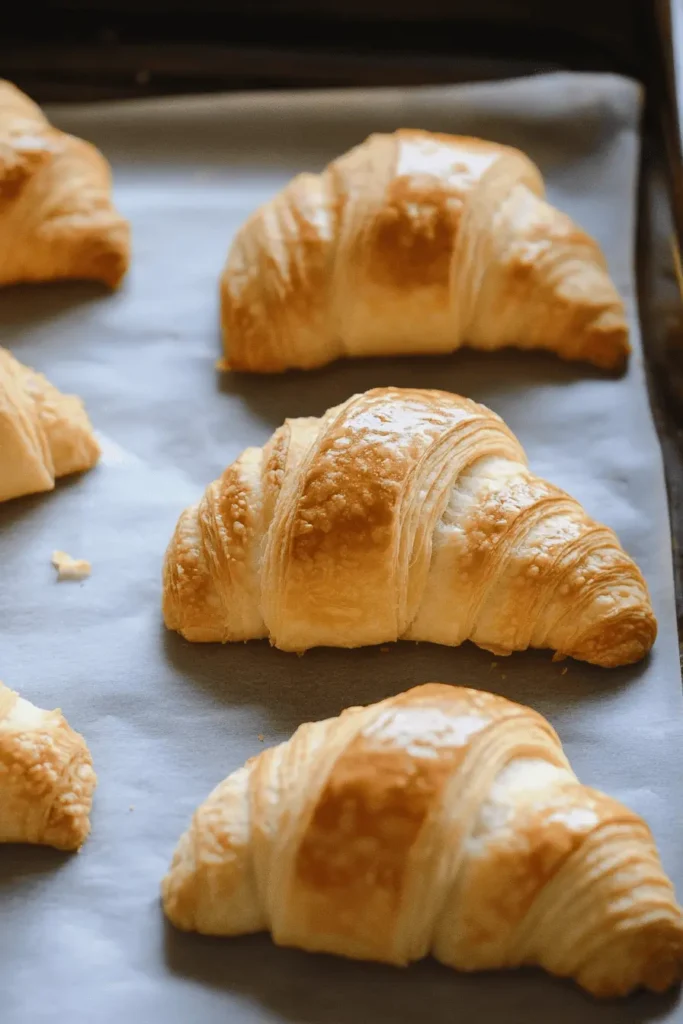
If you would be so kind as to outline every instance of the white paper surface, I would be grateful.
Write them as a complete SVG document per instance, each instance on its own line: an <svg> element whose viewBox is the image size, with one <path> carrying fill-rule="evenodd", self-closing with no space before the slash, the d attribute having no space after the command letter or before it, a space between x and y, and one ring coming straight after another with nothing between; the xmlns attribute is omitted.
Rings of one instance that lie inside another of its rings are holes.
<svg viewBox="0 0 683 1024"><path fill-rule="evenodd" d="M91 838L78 857L23 847L0 848L0 1021L4 1024L152 1022L304 1022L310 1024L396 1024L496 1021L505 1024L580 1024L683 1020L678 992L600 1005L572 986L534 972L462 977L429 961L405 971L276 949L266 936L224 941L178 934L164 923L158 896L160 879L194 808L218 781L266 745L288 737L300 722L336 714L347 704L368 703L421 682L439 680L490 689L535 706L553 722L581 779L624 800L649 820L665 863L683 896L683 721L666 498L659 447L649 410L639 345L632 264L640 96L636 85L615 77L559 75L507 83L457 87L159 101L56 112L56 123L97 143L114 163L117 203L133 224L134 264L120 294L81 284L11 289L0 292L0 341L63 388L81 394L103 439L104 459L94 472L59 485L57 492L0 506L0 678L43 707L59 706L90 743L99 777ZM165 632L160 617L160 565L179 512L248 444L262 444L285 416L316 415L355 392L377 385L440 387L467 394L499 411L520 438L535 470L576 495L593 515L614 527L646 574L661 630L652 657L636 668L608 671L573 663L553 664L547 652L496 658L469 645L457 650L409 644L352 651L313 650L300 659L257 643L224 647L193 645ZM299 170L317 169L370 132L404 126L474 134L521 146L541 165L552 200L599 238L630 310L635 350L627 376L617 381L543 355L461 353L445 358L361 361L272 378L219 375L218 278L232 234L248 214ZM50 557L56 547L93 563L93 576L82 584L56 583Z"/></svg>

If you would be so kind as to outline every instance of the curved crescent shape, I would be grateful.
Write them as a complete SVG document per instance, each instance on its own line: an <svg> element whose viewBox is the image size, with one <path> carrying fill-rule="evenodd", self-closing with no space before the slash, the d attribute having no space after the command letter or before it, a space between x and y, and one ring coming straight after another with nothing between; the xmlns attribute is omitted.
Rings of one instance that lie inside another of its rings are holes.
<svg viewBox="0 0 683 1024"><path fill-rule="evenodd" d="M623 303L609 277L605 259L597 243L567 217L545 201L543 180L536 166L519 150L476 139L403 129L391 135L373 135L318 174L302 174L250 217L234 239L220 283L225 362L231 369L261 372L320 366L342 356L448 353L464 345L491 351L508 346L549 350L567 359L589 361L604 369L622 368L630 349Z"/></svg>
<svg viewBox="0 0 683 1024"><path fill-rule="evenodd" d="M165 559L163 608L167 626L196 641L231 641L267 637L282 650L301 651L314 646L354 647L406 638L456 646L468 639L499 655L536 646L608 667L642 659L655 641L656 623L643 577L612 531L589 518L577 501L529 471L521 445L497 414L467 399L440 391L383 388L355 396L318 419L288 419L263 449L251 447L210 486L200 502L182 514Z"/></svg>
<svg viewBox="0 0 683 1024"><path fill-rule="evenodd" d="M469 971L537 965L556 975L570 977L598 997L618 996L642 986L661 992L683 978L683 915L645 822L617 801L578 782L550 725L536 712L489 693L430 683L366 708L350 708L337 718L301 726L289 741L260 754L221 783L200 807L179 844L162 888L165 912L177 927L220 936L269 930L280 945L402 965L432 954L449 967Z"/></svg>

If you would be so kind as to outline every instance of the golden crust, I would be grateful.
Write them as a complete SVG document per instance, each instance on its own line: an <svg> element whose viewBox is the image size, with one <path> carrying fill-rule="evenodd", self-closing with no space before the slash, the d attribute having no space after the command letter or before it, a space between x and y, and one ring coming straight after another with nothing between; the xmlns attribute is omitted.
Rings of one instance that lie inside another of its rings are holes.
<svg viewBox="0 0 683 1024"><path fill-rule="evenodd" d="M0 683L0 842L22 842L48 845L65 850L77 850L83 843L91 830L89 816L96 779L89 750L83 737L72 730L60 711L45 711L29 703Z"/></svg>
<svg viewBox="0 0 683 1024"><path fill-rule="evenodd" d="M279 649L300 651L320 645L354 647L406 638L455 645L469 640L500 655L535 646L611 668L641 659L655 642L656 626L645 581L611 530L592 521L573 498L530 473L521 445L497 415L479 404L445 392L387 388L356 395L321 418L287 421L263 450L250 448L181 518L165 558L163 610L166 624L191 640L224 641L268 636Z"/></svg>
<svg viewBox="0 0 683 1024"><path fill-rule="evenodd" d="M53 489L57 477L92 469L99 459L100 450L81 400L75 396L62 394L42 375L17 361L7 350L0 348L0 501Z"/></svg>
<svg viewBox="0 0 683 1024"><path fill-rule="evenodd" d="M263 373L320 366L339 357L407 353L446 353L465 345L491 350L510 346L547 349L567 359L588 361L606 370L622 369L630 349L623 303L609 277L604 256L594 240L543 199L543 182L537 167L520 151L481 140L405 129L390 135L376 134L334 162L320 175L302 174L248 219L233 241L221 279L221 314L226 368Z"/></svg>
<svg viewBox="0 0 683 1024"><path fill-rule="evenodd" d="M302 726L288 742L261 754L220 784L198 810L178 847L162 887L164 910L177 927L220 936L270 930L277 944L402 965L431 954L452 968L470 971L536 965L577 982L597 997L624 995L642 986L660 992L683 978L683 914L661 866L650 832L642 819L610 797L582 785L571 770L555 732L538 713L489 693L432 683L368 707L349 709L338 718Z"/></svg>
<svg viewBox="0 0 683 1024"><path fill-rule="evenodd" d="M111 200L111 173L108 163L94 146L53 128L36 105L10 82L0 81L0 284L68 278L94 279L116 288L127 269L130 259L130 232L128 223L116 211Z"/></svg>

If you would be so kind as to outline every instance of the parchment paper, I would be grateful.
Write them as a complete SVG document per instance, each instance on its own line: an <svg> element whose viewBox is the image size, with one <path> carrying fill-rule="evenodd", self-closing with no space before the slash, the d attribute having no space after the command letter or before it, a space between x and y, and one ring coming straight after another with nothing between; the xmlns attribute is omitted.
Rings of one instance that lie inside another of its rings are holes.
<svg viewBox="0 0 683 1024"><path fill-rule="evenodd" d="M571 985L534 972L461 977L429 960L405 971L274 948L267 936L224 941L177 934L163 922L157 887L194 808L218 781L264 747L289 736L298 724L432 680L474 685L532 704L555 724L580 778L624 800L647 818L683 897L683 722L665 484L643 376L633 278L634 206L640 97L637 85L615 77L561 75L477 86L159 101L56 111L56 123L99 144L115 165L117 201L134 226L134 265L119 295L86 284L12 289L0 293L1 342L64 388L82 394L104 442L101 467L51 493L0 507L0 677L43 707L60 706L89 741L99 775L91 838L78 857L19 846L0 850L0 1020L5 1024L149 1022L300 1022L310 1024L397 1024L495 1021L518 1024L672 1021L683 1019L678 993L599 1005ZM486 402L503 416L525 445L532 467L578 497L592 514L614 527L647 576L661 629L650 660L629 670L599 670L536 652L498 659L469 645L457 650L410 644L354 651L314 650L299 658L258 643L222 647L193 645L163 631L160 614L160 564L178 514L248 444L262 444L284 417L317 414L356 391L387 384L447 388ZM543 355L461 353L453 357L339 363L317 372L268 378L218 375L217 280L232 234L247 215L299 170L318 168L372 131L403 126L469 133L521 146L541 165L553 200L599 238L630 311L635 350L627 376L617 381ZM81 584L56 583L49 556L56 547L93 561L93 578Z"/></svg>

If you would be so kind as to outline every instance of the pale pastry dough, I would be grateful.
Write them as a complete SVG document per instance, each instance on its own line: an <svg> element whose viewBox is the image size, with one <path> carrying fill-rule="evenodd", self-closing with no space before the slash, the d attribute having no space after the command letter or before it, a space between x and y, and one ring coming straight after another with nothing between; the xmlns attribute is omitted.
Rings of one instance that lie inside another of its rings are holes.
<svg viewBox="0 0 683 1024"><path fill-rule="evenodd" d="M529 471L521 444L496 414L468 399L438 391L386 388L355 396L318 419L288 419L263 448L250 448L207 489L200 503L183 512L167 552L164 570L163 609L167 626L193 641L234 641L265 637L282 650L301 651L314 646L356 647L404 638L453 645L469 640L499 655L536 646L608 667L642 659L655 640L656 623L643 577L612 531L589 518L577 501Z"/></svg>
<svg viewBox="0 0 683 1024"><path fill-rule="evenodd" d="M44 844L65 850L79 849L91 831L89 817L94 789L97 781L90 753L83 737L71 729L60 710L48 711L36 707L0 682L0 842Z"/></svg>
<svg viewBox="0 0 683 1024"><path fill-rule="evenodd" d="M512 346L528 349L547 349L567 359L585 360L607 369L621 368L630 349L623 302L609 276L606 261L597 243L566 216L545 201L543 180L537 167L519 150L476 139L403 129L391 135L376 134L329 165L322 174L301 174L249 218L234 239L220 283L225 359L231 369L261 372L320 366L342 356L448 353L464 345L488 351Z"/></svg>
<svg viewBox="0 0 683 1024"><path fill-rule="evenodd" d="M111 197L111 173L108 163L94 146L53 128L37 105L11 83L0 80L0 285L65 278L97 279L114 288L126 272L130 257L129 225L115 210Z"/></svg>
<svg viewBox="0 0 683 1024"><path fill-rule="evenodd" d="M429 683L369 707L348 709L340 717L301 726L290 741L259 754L219 785L195 813L190 827L181 839L162 887L165 912L178 928L223 936L270 930L277 944L402 965L431 954L449 967L469 971L537 965L554 974L572 978L597 997L619 996L642 986L661 992L683 977L683 917L645 821L616 801L578 782L550 725L538 713L489 693Z"/></svg>
<svg viewBox="0 0 683 1024"><path fill-rule="evenodd" d="M20 363L7 350L0 348L0 501L52 489L56 478L92 468L98 462L100 450L81 400L75 396L62 394L41 374Z"/></svg>
<svg viewBox="0 0 683 1024"><path fill-rule="evenodd" d="M82 559L76 559L62 551L54 550L52 557L52 563L58 574L58 580L83 580L89 577L91 573L92 567L89 561Z"/></svg>

